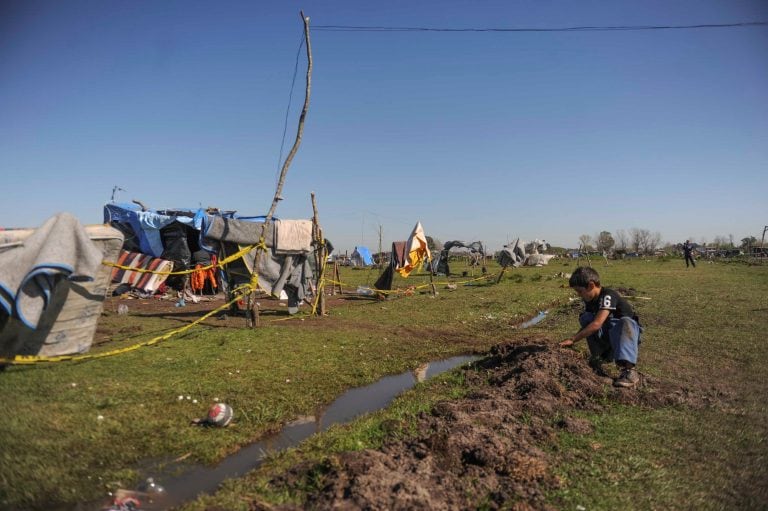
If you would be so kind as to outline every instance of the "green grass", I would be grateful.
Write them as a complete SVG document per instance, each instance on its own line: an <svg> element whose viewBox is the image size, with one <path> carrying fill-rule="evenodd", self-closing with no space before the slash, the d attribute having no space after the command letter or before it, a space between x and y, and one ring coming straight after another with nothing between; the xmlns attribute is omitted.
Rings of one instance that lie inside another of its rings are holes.
<svg viewBox="0 0 768 511"><path fill-rule="evenodd" d="M155 346L111 358L35 367L13 367L0 374L0 399L8 412L0 436L0 508L33 508L88 501L104 495L106 489L136 485L139 467L148 461L189 456L188 461L210 463L300 415L311 415L347 389L414 368L423 362L471 352L481 353L497 342L534 332L558 339L573 333L576 313L566 281L554 274L573 271L575 263L553 262L549 267L509 270L499 285L465 281L471 278L436 278L437 297L419 287L415 295L385 301L353 300L330 310L329 317L270 322L255 330L203 327ZM595 263L605 286L637 289L634 303L646 328L640 362L640 371L717 395L716 406L695 409L684 407L648 409L615 405L587 417L595 426L595 433L585 436L563 435L552 450L553 468L564 483L549 496L555 508L616 509L760 509L768 506L768 410L765 405L768 310L768 267L737 264L703 264L687 272L681 260ZM439 400L463 395L466 389L455 374L442 376L408 392L387 409L312 437L295 449L281 453L244 478L227 482L217 494L189 504L186 509L202 509L213 503L225 509L245 509L249 497L275 503L302 501L302 495L285 495L269 486L268 479L302 460L321 461L330 453L378 446L386 432L407 435L410 419ZM230 403L236 411L236 424L224 430L190 427L189 420L202 416L213 398ZM341 268L346 291L373 284L379 272ZM151 318L132 318L141 322L143 338L178 325ZM509 328L543 309L551 309L547 320L527 332ZM429 277L416 274L407 280L396 277L397 287L428 285ZM102 351L134 342L126 339L98 347ZM444 288L448 281L458 283L455 291ZM118 319L109 312L104 323Z"/></svg>
<svg viewBox="0 0 768 511"><path fill-rule="evenodd" d="M356 300L331 310L327 318L302 317L278 322L263 321L264 326L254 330L203 326L153 346L109 358L26 367L10 367L0 375L0 400L9 412L0 433L0 508L30 508L87 501L106 495L107 489L135 486L145 462L187 456L189 461L209 464L300 415L310 415L349 388L371 383L383 376L411 370L423 362L471 352L483 352L503 337L507 327L526 318L538 309L568 295L557 280L530 281L530 276L554 274L554 268L516 270L527 278L522 283L505 278L499 286L460 286L454 291L445 290L446 278L438 278L436 298L427 293L384 301ZM96 347L95 352L123 347L181 325L173 321L117 315L105 310L104 324L131 321L120 329L127 332L140 325L139 337L118 334L119 340ZM190 420L204 416L209 404L216 398L234 406L236 424L223 430L191 427ZM377 275L345 268L341 276L348 290L375 280ZM408 279L396 278L396 286L428 284L429 277L415 275Z"/></svg>
<svg viewBox="0 0 768 511"><path fill-rule="evenodd" d="M710 509L765 509L768 504L768 439L765 366L766 345L762 342L768 325L767 268L742 265L702 264L694 273L675 261L630 261L596 266L606 286L633 288L639 297L632 299L646 327L641 354L641 370L651 376L672 381L712 399L711 405L700 408L681 406L651 409L610 404L602 413L583 415L595 425L594 433L587 435L560 434L558 442L549 448L553 469L563 484L549 495L549 504L558 509ZM389 423L403 424L401 433L407 435L408 420L441 399L461 396L465 389L460 380L445 376L421 385L399 398L391 407L307 440L299 448L282 453L244 478L229 483L215 495L201 498L183 508L197 511L216 504L229 509L247 509L242 497L275 503L302 503L303 494L286 495L268 484L270 479L296 463L329 461L336 452L378 447ZM558 307L537 330L558 339L573 332L576 311L571 304ZM516 295L512 286L506 291L510 304ZM507 337L532 333L507 330ZM515 283L523 273L519 272L508 280ZM314 489L309 479L305 491Z"/></svg>
<svg viewBox="0 0 768 511"><path fill-rule="evenodd" d="M668 263L650 264L637 262L604 273L619 280L631 279L632 285L650 299L643 301L641 312L647 331L641 351L642 370L657 377L671 380L712 396L713 406L700 409L677 407L650 410L616 407L591 418L597 429L593 438L565 437L559 471L567 486L552 497L565 509L581 505L590 509L765 509L768 504L768 412L764 397L768 392L765 363L768 347L764 341L768 324L768 267L737 264L701 264L695 269L685 270L677 260ZM602 446L595 451L593 443Z"/></svg>

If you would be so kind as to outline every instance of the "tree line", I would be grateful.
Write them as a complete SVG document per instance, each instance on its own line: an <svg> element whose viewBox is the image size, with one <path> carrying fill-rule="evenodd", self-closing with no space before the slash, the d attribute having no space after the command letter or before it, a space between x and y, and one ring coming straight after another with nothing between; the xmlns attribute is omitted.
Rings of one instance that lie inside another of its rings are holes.
<svg viewBox="0 0 768 511"><path fill-rule="evenodd" d="M596 235L583 234L579 236L580 250L587 251L627 253L632 252L644 254L651 254L660 249L673 250L680 247L683 243L663 243L661 233L639 228L632 228L627 230L617 230L615 236L610 231L602 231ZM735 244L735 237L731 234L727 236L717 235L709 244L705 238L699 238L698 242L693 236L686 239L698 246L720 249L732 249L736 248L749 249L759 243L754 236L742 238L739 245Z"/></svg>

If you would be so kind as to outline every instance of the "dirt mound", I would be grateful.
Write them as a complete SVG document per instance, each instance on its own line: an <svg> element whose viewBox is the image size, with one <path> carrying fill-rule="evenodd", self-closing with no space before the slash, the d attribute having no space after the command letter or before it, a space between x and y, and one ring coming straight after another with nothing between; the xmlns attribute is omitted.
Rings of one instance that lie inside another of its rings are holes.
<svg viewBox="0 0 768 511"><path fill-rule="evenodd" d="M609 387L610 381L595 374L579 352L558 348L548 339L527 339L521 342L496 346L487 357L465 370L467 383L473 390L466 398L439 403L418 418L415 431L407 440L397 440L396 436L405 426L397 423L383 425L391 439L381 449L342 453L319 464L297 466L272 481L273 486L292 492L300 488L321 488L308 496L305 507L309 509L369 509L373 510L498 508L513 509L546 509L543 492L559 483L550 473L548 456L541 447L553 439L559 429L578 434L591 433L590 421L572 416L577 411L599 411L598 398L610 396L622 402L653 406L672 404L698 404L702 402L690 392L646 378L641 388L629 390ZM253 502L253 510L270 508Z"/></svg>

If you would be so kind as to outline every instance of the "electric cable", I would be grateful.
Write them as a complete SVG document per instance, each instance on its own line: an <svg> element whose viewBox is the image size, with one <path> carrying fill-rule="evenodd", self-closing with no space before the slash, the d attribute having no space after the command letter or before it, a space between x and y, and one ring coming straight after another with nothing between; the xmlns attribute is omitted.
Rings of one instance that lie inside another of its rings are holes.
<svg viewBox="0 0 768 511"><path fill-rule="evenodd" d="M316 31L384 32L586 32L609 31L637 31L660 30L701 29L750 27L761 26L768 26L768 21L745 22L709 24L673 25L635 25L601 26L548 27L491 28L455 28L433 27L398 27L374 26L317 25L312 28Z"/></svg>

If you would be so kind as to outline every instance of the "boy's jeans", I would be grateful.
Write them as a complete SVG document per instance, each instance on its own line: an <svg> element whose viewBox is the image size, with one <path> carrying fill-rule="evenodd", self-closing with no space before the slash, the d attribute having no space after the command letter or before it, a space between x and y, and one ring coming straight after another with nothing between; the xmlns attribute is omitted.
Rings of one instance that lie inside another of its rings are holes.
<svg viewBox="0 0 768 511"><path fill-rule="evenodd" d="M641 329L636 321L628 317L612 318L606 321L598 332L587 338L588 347L593 358L599 358L605 360L623 360L633 364L637 364L638 347L640 340ZM594 318L594 313L584 312L579 317L579 321L582 328L591 323Z"/></svg>

